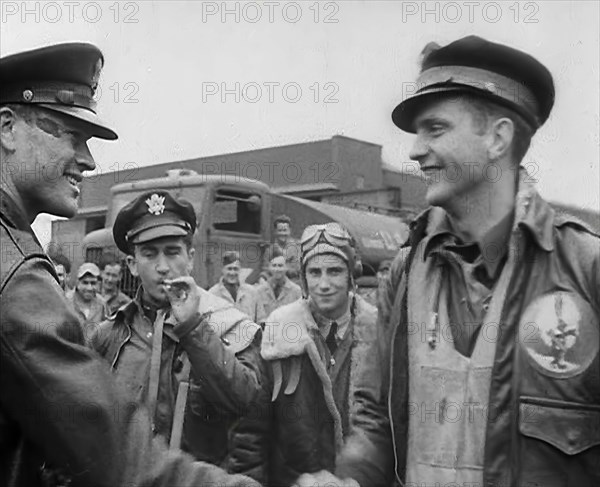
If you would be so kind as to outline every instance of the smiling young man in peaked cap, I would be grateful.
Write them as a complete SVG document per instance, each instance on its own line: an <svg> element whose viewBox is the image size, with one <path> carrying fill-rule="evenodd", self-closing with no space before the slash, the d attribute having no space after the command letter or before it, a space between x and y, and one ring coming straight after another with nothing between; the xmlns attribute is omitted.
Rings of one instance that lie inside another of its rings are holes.
<svg viewBox="0 0 600 487"><path fill-rule="evenodd" d="M248 415L261 391L262 375L259 327L234 305L197 286L191 275L195 251L191 242L196 228L196 215L191 202L173 197L168 191L152 191L140 195L124 207L118 214L113 227L113 235L118 248L128 255L127 262L131 273L140 279L141 285L133 300L100 326L91 340L92 345L113 367L118 381L130 390L136 399L149 407L153 420L153 431L167 439L172 448L181 448L198 459L222 466L234 473L242 473L263 481L263 469L266 463L265 430L268 423Z"/></svg>
<svg viewBox="0 0 600 487"><path fill-rule="evenodd" d="M256 485L247 477L231 476L211 465L192 461L191 457L175 451L168 452L160 438L153 439L147 410L132 403L131 398L116 382L107 364L84 345L84 338L78 318L64 296L51 261L44 253L30 226L39 213L44 212L64 217L73 217L77 211L82 173L96 166L87 144L91 137L115 139L117 134L96 116L93 97L103 63L102 53L92 44L71 43L46 47L0 59L0 240L0 339L1 355L0 378L0 484L13 487L82 486L193 486L215 484L234 486Z"/></svg>
<svg viewBox="0 0 600 487"><path fill-rule="evenodd" d="M600 429L589 425L600 425L600 237L571 217L558 216L536 191L524 169L518 169L534 134L550 115L555 94L552 76L538 60L516 49L471 36L442 47L429 45L425 53L416 92L397 106L391 118L400 129L416 134L410 157L420 163L428 185L426 197L431 207L414 220L407 245L395 260L380 299L379 344L373 349L374 362L368 376L381 378L370 390L365 388L355 436L337 462L338 481L322 471L319 481L334 485L387 486L391 484L429 486L445 485L578 487L600 485ZM302 479L301 485L318 485L314 477Z"/></svg>

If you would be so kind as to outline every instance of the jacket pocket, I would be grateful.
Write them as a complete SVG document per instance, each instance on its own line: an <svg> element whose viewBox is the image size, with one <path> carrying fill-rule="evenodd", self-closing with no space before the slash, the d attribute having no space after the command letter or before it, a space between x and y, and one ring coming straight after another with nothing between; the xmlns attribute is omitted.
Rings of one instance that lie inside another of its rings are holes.
<svg viewBox="0 0 600 487"><path fill-rule="evenodd" d="M576 455L595 446L600 446L600 406L545 399L522 397L520 405L519 418L519 431L525 436L543 441L553 446L568 455Z"/></svg>

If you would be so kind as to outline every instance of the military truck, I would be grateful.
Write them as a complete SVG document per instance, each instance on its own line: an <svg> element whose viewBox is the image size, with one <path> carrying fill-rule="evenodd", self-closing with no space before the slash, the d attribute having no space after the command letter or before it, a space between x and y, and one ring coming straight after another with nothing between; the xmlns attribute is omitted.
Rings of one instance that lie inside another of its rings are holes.
<svg viewBox="0 0 600 487"><path fill-rule="evenodd" d="M273 221L279 214L287 214L292 220L292 237L298 239L306 225L336 221L345 226L355 240L363 265L363 277L359 281L365 289L364 293L371 293L376 285L375 275L379 263L383 260L393 258L408 235L408 226L397 218L321 203L277 193L262 182L230 175L203 175L191 170L177 169L168 171L166 177L119 184L112 187L105 228L88 233L82 241L84 251L79 256L87 261L101 264L103 260L124 260L125 256L117 249L112 236L112 228L117 214L126 204L142 193L154 190L165 190L192 203L196 211L198 225L194 237L195 256L194 267L194 277L201 287L207 288L217 282L221 274L221 257L225 251L234 250L239 252L241 259L241 276L246 282L253 283L257 280L263 264L264 251L273 239ZM137 283L126 269L122 289L131 295L136 291ZM74 269L83 262L73 262Z"/></svg>

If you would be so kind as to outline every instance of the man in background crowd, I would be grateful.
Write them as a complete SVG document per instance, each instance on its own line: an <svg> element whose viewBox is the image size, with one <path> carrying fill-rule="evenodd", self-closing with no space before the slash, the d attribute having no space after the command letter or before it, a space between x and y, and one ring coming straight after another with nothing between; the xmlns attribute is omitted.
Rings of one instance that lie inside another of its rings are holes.
<svg viewBox="0 0 600 487"><path fill-rule="evenodd" d="M300 281L300 246L298 241L291 237L291 228L292 222L289 216L285 215L280 215L274 219L274 244L280 248L284 256L287 267L287 276L298 285ZM268 263L265 263L265 267L268 267Z"/></svg>
<svg viewBox="0 0 600 487"><path fill-rule="evenodd" d="M132 300L120 290L120 285L122 277L122 272L121 265L116 261L104 263L101 276L101 297L105 303L107 316L111 316L121 307Z"/></svg>
<svg viewBox="0 0 600 487"><path fill-rule="evenodd" d="M302 297L302 291L300 287L289 279L286 274L287 270L287 265L284 255L279 246L273 245L268 250L267 257L269 264L269 278L256 288L257 296L257 322L262 325L268 316L276 309L284 305L294 302Z"/></svg>
<svg viewBox="0 0 600 487"><path fill-rule="evenodd" d="M391 260L385 260L381 261L378 267L377 274L377 278L379 283L382 284L389 275L392 262Z"/></svg>
<svg viewBox="0 0 600 487"><path fill-rule="evenodd" d="M256 290L253 286L240 281L240 272L241 266L239 253L235 251L228 251L223 254L222 261L222 275L218 282L209 289L209 292L233 304L236 308L245 313L252 321L256 321L257 315L257 299Z"/></svg>
<svg viewBox="0 0 600 487"><path fill-rule="evenodd" d="M77 279L75 288L67 295L67 297L77 312L84 328L84 332L87 338L93 331L94 327L98 326L106 317L105 302L99 297L100 275L100 270L95 264L87 262L81 265L77 272Z"/></svg>
<svg viewBox="0 0 600 487"><path fill-rule="evenodd" d="M63 254L57 254L52 256L51 257L59 282L60 287L62 288L65 293L70 291L69 287L69 283L71 268L71 263L67 257Z"/></svg>

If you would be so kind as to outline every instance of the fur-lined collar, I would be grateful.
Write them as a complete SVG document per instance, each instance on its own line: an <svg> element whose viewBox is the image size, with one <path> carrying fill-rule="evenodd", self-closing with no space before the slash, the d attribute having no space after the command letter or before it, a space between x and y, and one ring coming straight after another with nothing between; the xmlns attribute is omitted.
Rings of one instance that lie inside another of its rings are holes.
<svg viewBox="0 0 600 487"><path fill-rule="evenodd" d="M309 346L313 341L310 334L310 330L318 330L317 325L311 313L307 300L302 299L279 308L272 313L266 323L262 341L261 354L264 360L275 360L304 354Z"/></svg>

